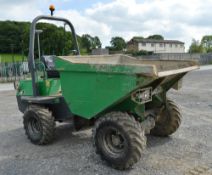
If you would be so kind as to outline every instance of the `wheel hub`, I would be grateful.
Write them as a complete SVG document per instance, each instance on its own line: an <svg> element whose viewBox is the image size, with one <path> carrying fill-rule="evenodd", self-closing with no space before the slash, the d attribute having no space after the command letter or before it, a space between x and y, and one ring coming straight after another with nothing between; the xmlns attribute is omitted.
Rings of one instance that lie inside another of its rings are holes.
<svg viewBox="0 0 212 175"><path fill-rule="evenodd" d="M121 146L122 142L121 140L121 136L119 135L111 135L111 140L113 145L117 147Z"/></svg>
<svg viewBox="0 0 212 175"><path fill-rule="evenodd" d="M110 127L107 131L103 137L103 141L105 149L109 152L114 156L118 156L117 157L124 151L125 147L125 141L124 137L116 128Z"/></svg>

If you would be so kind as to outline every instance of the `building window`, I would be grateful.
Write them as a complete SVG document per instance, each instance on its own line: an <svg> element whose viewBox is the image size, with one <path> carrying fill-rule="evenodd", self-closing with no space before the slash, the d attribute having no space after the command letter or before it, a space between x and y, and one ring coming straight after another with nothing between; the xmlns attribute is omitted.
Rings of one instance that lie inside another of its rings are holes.
<svg viewBox="0 0 212 175"><path fill-rule="evenodd" d="M163 47L163 44L160 43L160 47Z"/></svg>
<svg viewBox="0 0 212 175"><path fill-rule="evenodd" d="M156 45L153 43L151 43L151 47L154 47Z"/></svg>
<svg viewBox="0 0 212 175"><path fill-rule="evenodd" d="M176 49L178 46L176 43L175 45Z"/></svg>
<svg viewBox="0 0 212 175"><path fill-rule="evenodd" d="M172 44L169 44L170 48L172 48Z"/></svg>
<svg viewBox="0 0 212 175"><path fill-rule="evenodd" d="M146 43L142 43L142 46L146 46Z"/></svg>

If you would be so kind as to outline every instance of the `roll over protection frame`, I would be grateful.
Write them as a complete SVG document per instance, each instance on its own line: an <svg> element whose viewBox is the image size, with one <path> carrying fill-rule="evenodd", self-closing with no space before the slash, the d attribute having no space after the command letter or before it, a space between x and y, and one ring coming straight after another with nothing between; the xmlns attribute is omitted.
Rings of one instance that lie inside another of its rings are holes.
<svg viewBox="0 0 212 175"><path fill-rule="evenodd" d="M59 21L64 22L69 25L69 26L71 30L74 43L76 50L76 54L79 55L80 55L80 51L79 48L75 31L74 27L71 22L67 19L58 17L49 16L45 16L41 15L43 16L39 16L34 19L31 25L30 34L29 52L28 58L28 62L30 73L31 73L32 81L33 95L34 97L39 96L38 88L37 87L36 76L36 72L34 56L34 47L35 37L36 29L36 25L38 22L38 21L42 20Z"/></svg>

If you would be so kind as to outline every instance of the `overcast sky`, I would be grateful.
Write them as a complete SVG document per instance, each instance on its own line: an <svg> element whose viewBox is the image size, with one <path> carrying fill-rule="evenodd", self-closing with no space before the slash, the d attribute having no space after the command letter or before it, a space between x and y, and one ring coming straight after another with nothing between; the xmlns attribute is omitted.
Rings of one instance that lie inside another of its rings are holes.
<svg viewBox="0 0 212 175"><path fill-rule="evenodd" d="M167 39L174 39L184 41L186 44L186 49L190 45L192 38L200 40L203 35L212 34L212 0L112 0L101 0L103 1L95 0L0 0L0 20L7 20L30 21L36 16L42 14L49 14L48 10L49 4L54 4L56 8L55 16L62 16L67 18L72 21L79 35L86 33L99 36L104 46L109 45L110 37L117 36L124 37L127 41L134 36L142 36L146 37L153 34L161 34Z"/></svg>

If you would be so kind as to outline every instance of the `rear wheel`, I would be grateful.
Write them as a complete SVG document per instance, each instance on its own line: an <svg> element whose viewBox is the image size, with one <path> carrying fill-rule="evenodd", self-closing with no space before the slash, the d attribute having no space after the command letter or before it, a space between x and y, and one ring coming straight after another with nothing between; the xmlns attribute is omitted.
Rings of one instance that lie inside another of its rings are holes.
<svg viewBox="0 0 212 175"><path fill-rule="evenodd" d="M118 112L107 113L105 116L99 118L96 123L93 131L94 143L96 148L96 152L100 155L102 159L107 161L111 166L117 169L127 169L137 162L138 162L141 156L142 152L145 148L146 144L146 138L142 129L140 125L134 118L135 117L130 116L126 113Z"/></svg>
<svg viewBox="0 0 212 175"><path fill-rule="evenodd" d="M181 115L179 107L171 100L168 99L166 104L166 108L164 108L161 114L156 122L155 127L150 131L151 135L160 136L167 136L172 134L177 131L181 123L182 116Z"/></svg>
<svg viewBox="0 0 212 175"><path fill-rule="evenodd" d="M44 145L52 142L54 137L55 126L55 122L54 118L49 110L43 107L35 105L30 105L24 114L23 119L24 128L27 136L30 141L35 144L40 145Z"/></svg>

